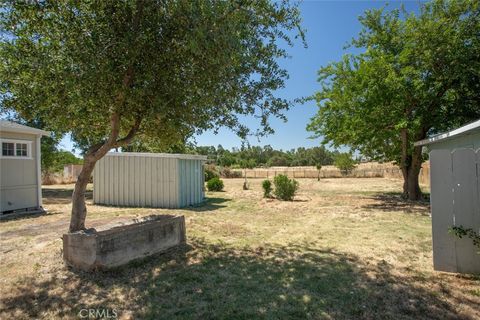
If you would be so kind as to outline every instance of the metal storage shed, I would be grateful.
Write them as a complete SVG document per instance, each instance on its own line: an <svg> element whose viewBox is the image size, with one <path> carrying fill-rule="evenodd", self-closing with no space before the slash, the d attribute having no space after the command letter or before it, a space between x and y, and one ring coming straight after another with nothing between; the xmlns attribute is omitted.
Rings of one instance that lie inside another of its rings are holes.
<svg viewBox="0 0 480 320"><path fill-rule="evenodd" d="M449 229L453 226L462 226L466 228L470 228L478 234L480 230L480 120L449 132L437 135L425 140L417 142L415 146L425 146L429 149L430 160L431 202L434 269L440 271L470 273L480 273L480 255L472 240L467 237L459 239L449 233Z"/></svg>
<svg viewBox="0 0 480 320"><path fill-rule="evenodd" d="M178 154L142 153L128 153L112 152L103 157L96 165L93 176L94 190L93 195L94 203L121 206L151 207L164 208L179 208L200 203L204 198L204 174L203 163L207 160L206 156Z"/></svg>
<svg viewBox="0 0 480 320"><path fill-rule="evenodd" d="M2 149L0 156L0 217L5 213L29 212L30 213L42 211L41 170L40 140L42 136L48 136L49 132L4 120L0 120L0 141Z"/></svg>

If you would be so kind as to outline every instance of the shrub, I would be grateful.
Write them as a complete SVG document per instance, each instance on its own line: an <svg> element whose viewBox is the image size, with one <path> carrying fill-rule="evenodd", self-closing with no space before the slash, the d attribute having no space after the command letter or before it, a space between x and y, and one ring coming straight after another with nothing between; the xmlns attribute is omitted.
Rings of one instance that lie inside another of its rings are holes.
<svg viewBox="0 0 480 320"><path fill-rule="evenodd" d="M224 187L224 183L223 182L220 178L216 177L215 177L207 181L207 187L208 191L222 191Z"/></svg>
<svg viewBox="0 0 480 320"><path fill-rule="evenodd" d="M272 185L271 181L267 179L262 182L262 187L264 192L264 196L265 198L269 198L271 197Z"/></svg>
<svg viewBox="0 0 480 320"><path fill-rule="evenodd" d="M274 193L276 197L282 200L291 201L294 197L299 185L297 181L293 179L289 179L286 175L279 175L274 178L274 181L275 189Z"/></svg>
<svg viewBox="0 0 480 320"><path fill-rule="evenodd" d="M209 181L214 178L218 178L219 176L219 175L216 171L214 167L206 167L204 171L205 177L205 181Z"/></svg>

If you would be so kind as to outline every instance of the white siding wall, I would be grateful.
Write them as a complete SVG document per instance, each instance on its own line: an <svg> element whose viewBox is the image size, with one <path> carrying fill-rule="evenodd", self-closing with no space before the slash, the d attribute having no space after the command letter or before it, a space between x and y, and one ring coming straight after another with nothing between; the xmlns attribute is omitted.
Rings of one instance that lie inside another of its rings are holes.
<svg viewBox="0 0 480 320"><path fill-rule="evenodd" d="M480 273L480 256L477 252L478 248L473 245L473 241L466 237L459 239L448 233L449 229L454 225L472 229L479 233L480 224L480 149L476 152L472 149L457 149L452 152L448 150L434 150L430 152L431 174L431 199L432 221L433 247L434 269L441 271L471 273Z"/></svg>
<svg viewBox="0 0 480 320"><path fill-rule="evenodd" d="M0 212L30 208L35 208L41 206L41 199L38 198L41 193L41 188L39 189L38 163L37 159L39 155L36 147L37 135L1 131L0 138L5 139L10 139L28 142L30 145L30 159L19 159L14 157L10 158L4 157L0 158Z"/></svg>
<svg viewBox="0 0 480 320"><path fill-rule="evenodd" d="M94 203L121 206L176 208L200 203L203 199L203 158L199 157L192 159L180 159L188 156L182 155L175 157L175 155L123 153L119 154L108 154L97 163L94 172Z"/></svg>

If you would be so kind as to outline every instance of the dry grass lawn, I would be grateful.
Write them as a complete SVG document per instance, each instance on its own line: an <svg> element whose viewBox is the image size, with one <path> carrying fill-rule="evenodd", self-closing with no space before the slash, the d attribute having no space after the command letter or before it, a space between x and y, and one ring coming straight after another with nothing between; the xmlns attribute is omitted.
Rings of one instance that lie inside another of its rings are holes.
<svg viewBox="0 0 480 320"><path fill-rule="evenodd" d="M261 180L250 180L251 190L243 191L241 179L225 180L225 192L207 193L207 202L201 206L179 210L95 206L89 198L88 226L93 227L151 214L182 214L186 217L188 246L107 272L91 274L70 270L62 263L61 236L68 226L72 185L44 186L44 204L49 214L0 222L0 297L0 319L77 318L79 311L85 308L114 309L121 319L400 319L480 319L480 276L466 276L434 272L432 268L431 233L428 203L411 203L400 200L401 181L380 178L362 179L300 180L300 191L294 202L284 202L262 198Z"/></svg>

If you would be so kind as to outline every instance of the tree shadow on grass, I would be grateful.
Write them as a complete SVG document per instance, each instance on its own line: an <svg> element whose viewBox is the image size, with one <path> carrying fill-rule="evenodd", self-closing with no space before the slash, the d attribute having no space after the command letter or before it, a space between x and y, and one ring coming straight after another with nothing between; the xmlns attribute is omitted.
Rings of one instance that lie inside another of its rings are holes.
<svg viewBox="0 0 480 320"><path fill-rule="evenodd" d="M47 210L49 211L34 213L28 213L20 215L5 216L4 218L0 220L0 224L17 220L22 220L34 219L39 217L63 214L63 212L57 211L53 211Z"/></svg>
<svg viewBox="0 0 480 320"><path fill-rule="evenodd" d="M206 197L204 202L200 203L200 204L183 208L181 209L190 211L199 212L211 211L216 210L227 207L224 203L231 201L231 199L219 197Z"/></svg>
<svg viewBox="0 0 480 320"><path fill-rule="evenodd" d="M54 317L75 318L82 308L113 309L121 316L129 314L136 319L254 319L260 318L283 319L327 318L340 319L423 319L440 318L444 319L473 318L468 315L459 314L437 294L418 285L412 277L394 275L387 262L366 264L355 256L339 252L314 248L308 243L252 248L233 248L194 238L189 241L189 245L168 253L132 263L128 266L107 272L89 273L71 271L61 268L50 272L52 278L40 280L33 276L17 282L3 298L0 317L7 318L14 315L18 318Z"/></svg>
<svg viewBox="0 0 480 320"><path fill-rule="evenodd" d="M72 202L72 197L73 189L53 188L46 188L42 188L43 204L49 205L50 204L68 204ZM93 191L87 190L85 194L86 199L89 200L93 199Z"/></svg>
<svg viewBox="0 0 480 320"><path fill-rule="evenodd" d="M402 198L402 193L396 192L387 192L385 193L380 193L367 197L367 199L372 199L376 202L368 204L362 206L362 208L373 210L378 210L390 212L397 212L399 211L409 213L414 213L423 215L428 216L430 212L429 194L424 195L424 199L417 201L413 201Z"/></svg>

